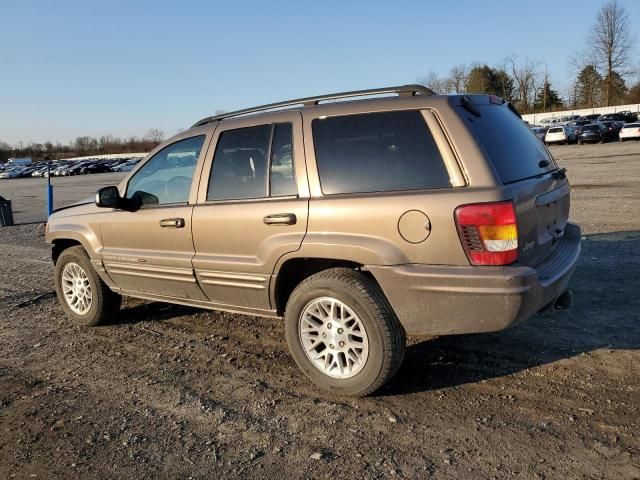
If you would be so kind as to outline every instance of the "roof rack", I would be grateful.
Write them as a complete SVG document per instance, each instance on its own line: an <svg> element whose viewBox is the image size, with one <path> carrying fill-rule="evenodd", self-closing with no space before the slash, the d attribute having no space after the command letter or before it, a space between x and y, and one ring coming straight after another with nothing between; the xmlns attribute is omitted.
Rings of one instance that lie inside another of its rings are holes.
<svg viewBox="0 0 640 480"><path fill-rule="evenodd" d="M410 85L353 91L315 96L273 103L260 106L243 109L214 116L207 117L194 124L192 128L228 118L264 111L280 109L296 105L311 106L319 104L321 101L334 100L346 98L377 95L395 93L400 96L435 95L434 91L424 86L415 84Z"/></svg>

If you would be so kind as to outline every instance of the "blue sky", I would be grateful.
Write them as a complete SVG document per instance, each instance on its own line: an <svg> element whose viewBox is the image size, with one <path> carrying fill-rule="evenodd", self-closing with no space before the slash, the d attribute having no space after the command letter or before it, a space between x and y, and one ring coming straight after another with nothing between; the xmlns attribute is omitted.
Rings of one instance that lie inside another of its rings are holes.
<svg viewBox="0 0 640 480"><path fill-rule="evenodd" d="M142 1L0 0L0 140L12 143L34 141L67 141L81 135L143 136L150 128L160 128L169 136L219 109L229 110L300 96L413 82L433 70L445 75L452 66L476 61L496 64L512 53L545 62L563 95L572 76L567 61L573 51L580 49L597 12L605 0L529 1L490 0L355 2L326 0L311 2L299 1ZM631 17L634 36L640 27L640 0L622 0ZM634 65L640 65L639 49L634 52Z"/></svg>

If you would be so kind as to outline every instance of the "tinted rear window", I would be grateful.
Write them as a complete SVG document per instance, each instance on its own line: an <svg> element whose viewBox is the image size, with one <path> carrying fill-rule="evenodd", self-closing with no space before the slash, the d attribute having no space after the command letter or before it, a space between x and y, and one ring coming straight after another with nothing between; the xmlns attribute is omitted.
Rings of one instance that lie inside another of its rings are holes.
<svg viewBox="0 0 640 480"><path fill-rule="evenodd" d="M555 169L555 163L542 143L525 124L504 105L491 105L476 105L481 113L480 117L470 116L467 111L461 108L462 115L467 118L472 130L476 135L488 155L503 183L508 183L538 175ZM542 168L539 165L542 160L548 160L549 166ZM562 131L562 128L554 128L549 130L549 134L555 130Z"/></svg>
<svg viewBox="0 0 640 480"><path fill-rule="evenodd" d="M588 125L583 127L583 131L598 131L600 128L598 126L594 125Z"/></svg>
<svg viewBox="0 0 640 480"><path fill-rule="evenodd" d="M640 123L631 123L633 124L628 124L622 127L624 129L629 128L633 128L640 127Z"/></svg>
<svg viewBox="0 0 640 480"><path fill-rule="evenodd" d="M352 115L313 119L312 126L316 159L323 193L328 194L380 192L451 187L451 182L440 153L420 111L398 111Z"/></svg>
<svg viewBox="0 0 640 480"><path fill-rule="evenodd" d="M552 128L550 129L549 129L548 133L559 133L563 132L563 129L561 128Z"/></svg>

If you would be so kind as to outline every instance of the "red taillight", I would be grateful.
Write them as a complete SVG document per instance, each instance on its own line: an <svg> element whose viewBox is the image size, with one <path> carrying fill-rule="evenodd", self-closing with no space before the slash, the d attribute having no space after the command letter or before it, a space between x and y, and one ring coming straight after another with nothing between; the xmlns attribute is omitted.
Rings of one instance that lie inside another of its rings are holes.
<svg viewBox="0 0 640 480"><path fill-rule="evenodd" d="M468 258L473 265L507 265L515 262L518 257L518 235L514 205L511 201L503 202L488 203L464 205L457 208L455 212L455 218L460 238Z"/></svg>

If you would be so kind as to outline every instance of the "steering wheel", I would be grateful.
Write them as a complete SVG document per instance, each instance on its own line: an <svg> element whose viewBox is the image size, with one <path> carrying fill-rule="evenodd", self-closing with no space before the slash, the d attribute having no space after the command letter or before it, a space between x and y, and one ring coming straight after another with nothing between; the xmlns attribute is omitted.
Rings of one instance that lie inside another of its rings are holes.
<svg viewBox="0 0 640 480"><path fill-rule="evenodd" d="M182 176L176 176L167 181L165 185L165 195L166 203L180 203L188 201L192 180L188 177Z"/></svg>

